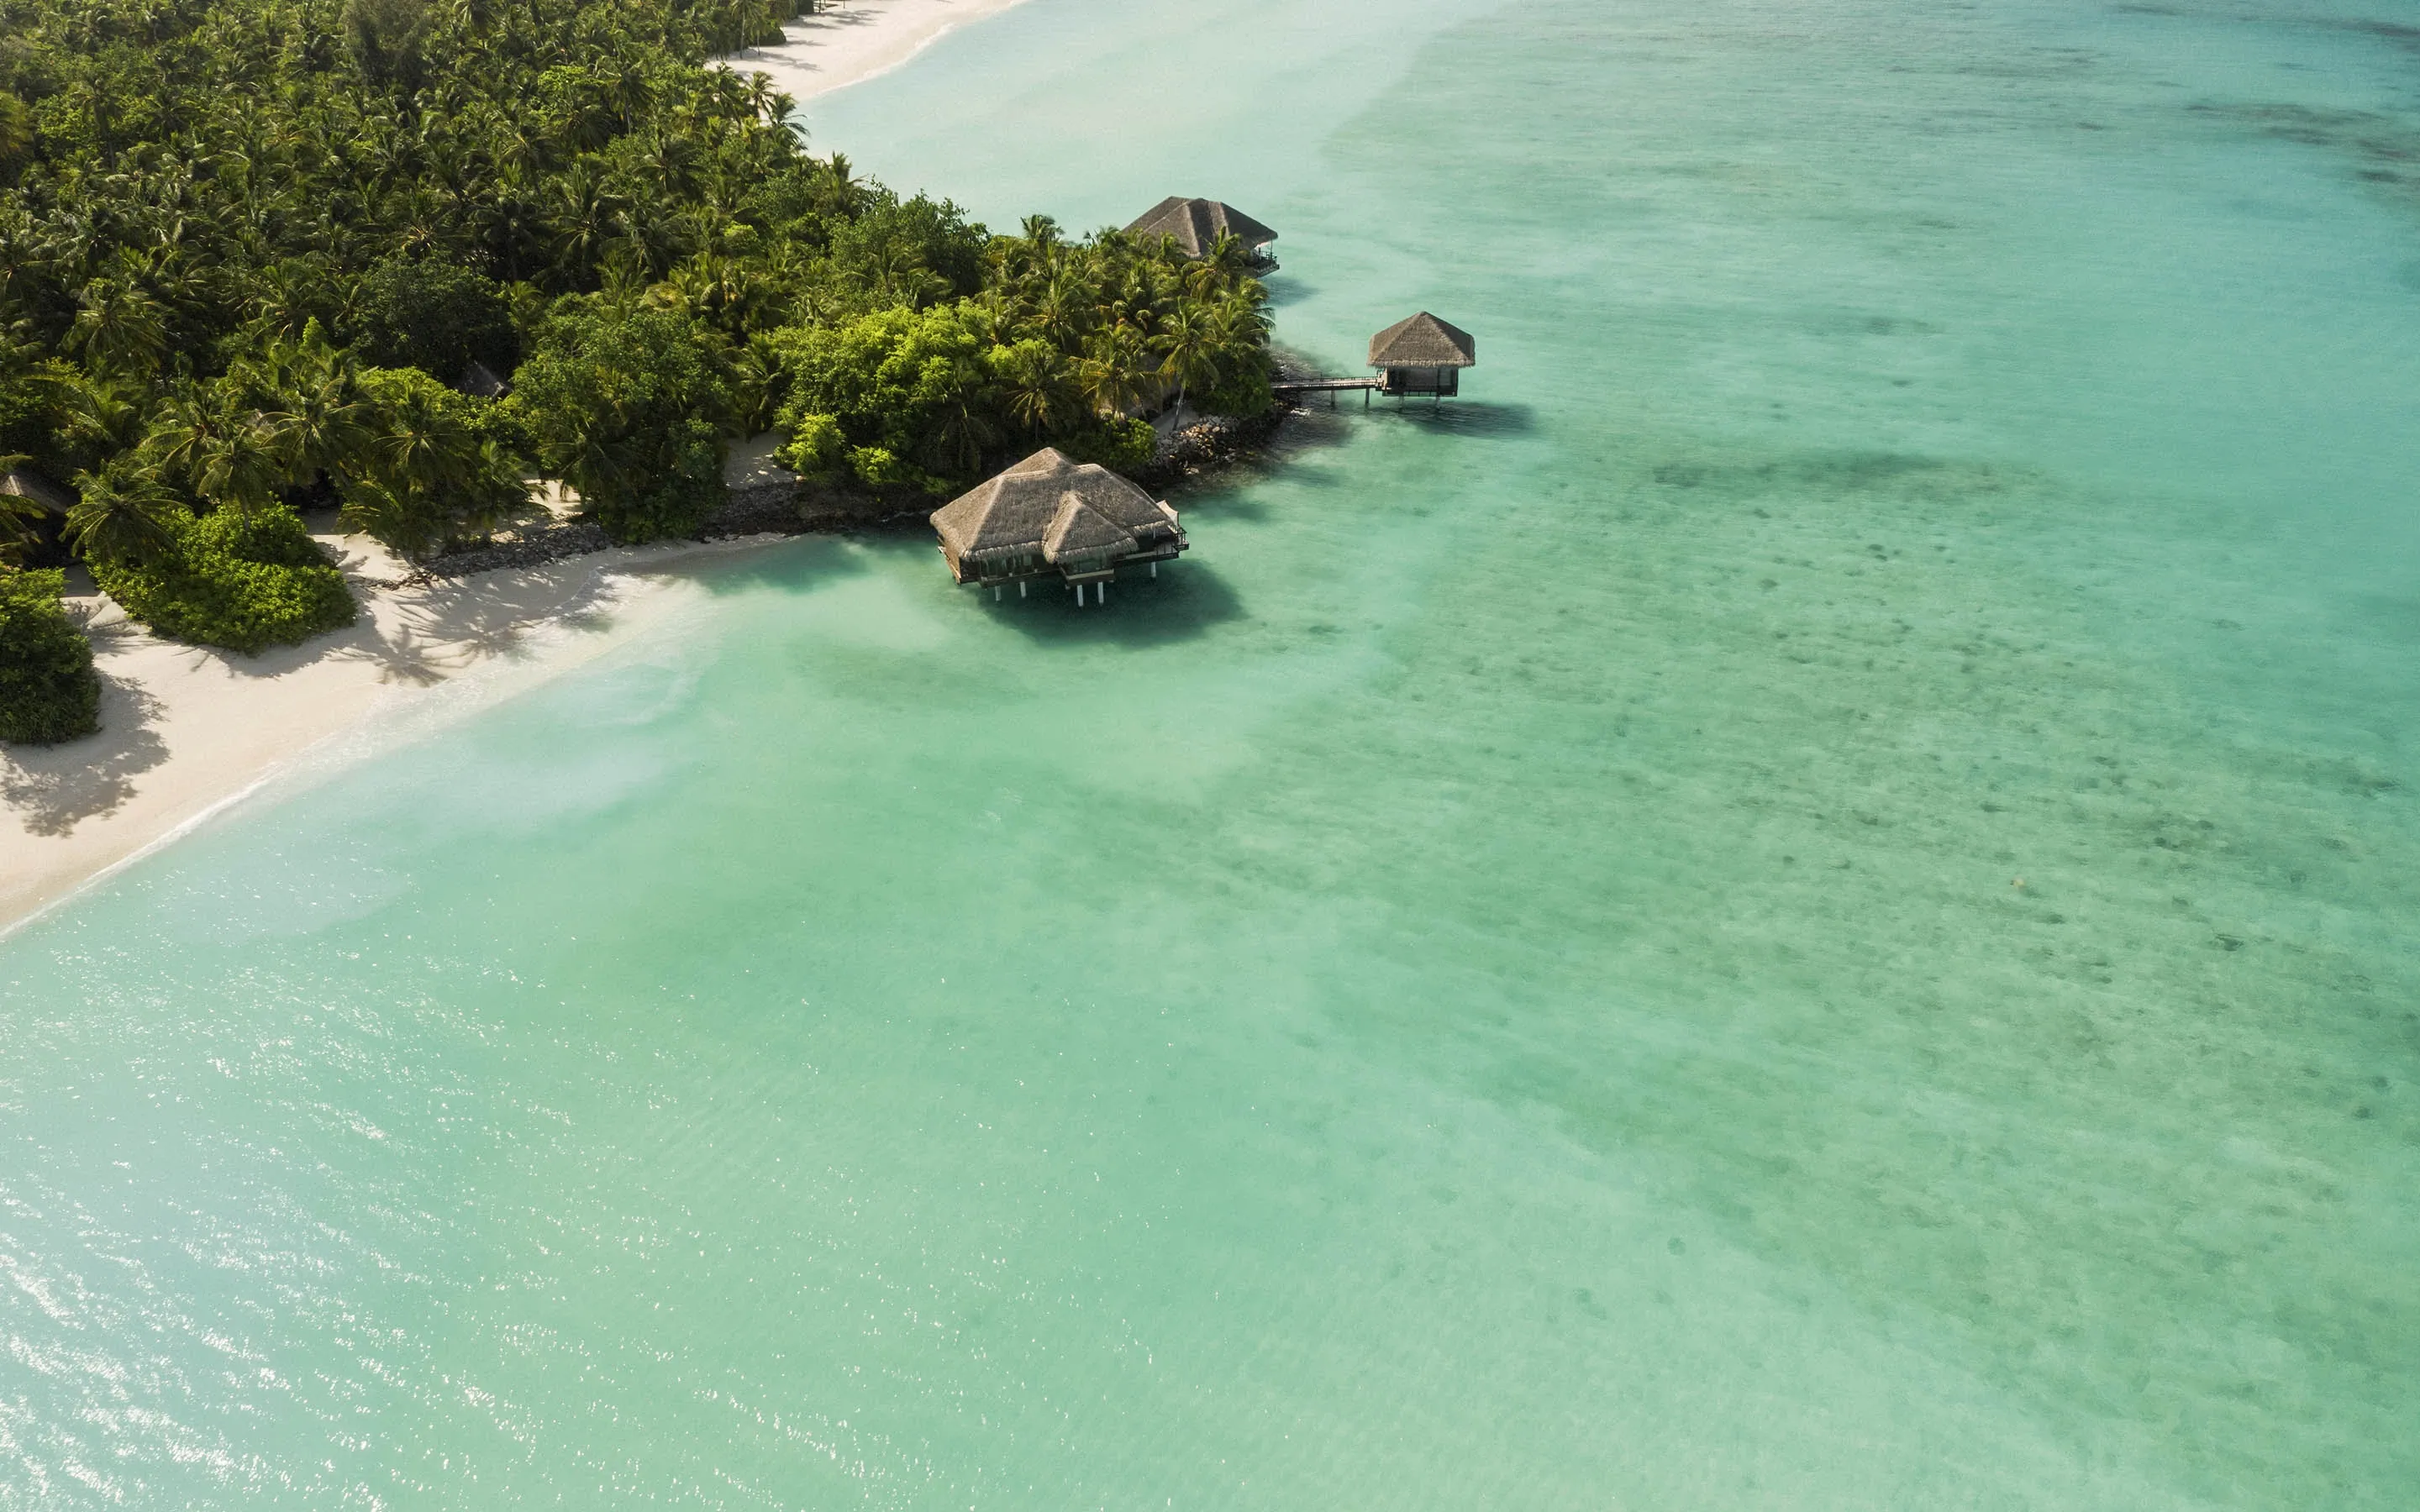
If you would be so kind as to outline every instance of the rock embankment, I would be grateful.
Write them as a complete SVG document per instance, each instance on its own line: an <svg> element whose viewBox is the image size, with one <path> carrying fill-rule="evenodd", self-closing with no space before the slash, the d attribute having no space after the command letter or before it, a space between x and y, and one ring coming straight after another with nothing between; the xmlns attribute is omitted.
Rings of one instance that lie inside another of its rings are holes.
<svg viewBox="0 0 2420 1512"><path fill-rule="evenodd" d="M906 510L867 496L803 486L797 478L752 460L744 482L735 482L725 502L689 538L708 541L753 535L815 533L922 527L930 510L924 503ZM423 584L504 569L524 569L608 549L614 544L597 524L575 517L560 517L523 524L487 542L447 552L421 563L396 586ZM1264 414L1251 417L1209 416L1163 437L1151 462L1137 471L1136 482L1156 490L1251 457L1269 440L1294 408L1281 402Z"/></svg>

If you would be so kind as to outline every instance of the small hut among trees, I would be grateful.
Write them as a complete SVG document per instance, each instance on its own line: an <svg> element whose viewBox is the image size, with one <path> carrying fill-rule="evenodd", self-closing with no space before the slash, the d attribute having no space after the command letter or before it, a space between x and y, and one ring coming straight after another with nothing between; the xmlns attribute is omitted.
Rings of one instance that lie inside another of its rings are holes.
<svg viewBox="0 0 2420 1512"><path fill-rule="evenodd" d="M1209 255L1222 236L1233 235L1244 250L1249 265L1255 273L1272 271L1279 266L1267 249L1279 233L1226 204L1207 199L1170 196L1126 228L1127 234L1146 240L1171 236L1187 256L1197 259Z"/></svg>
<svg viewBox="0 0 2420 1512"><path fill-rule="evenodd" d="M1016 582L1023 597L1027 582L1053 578L1073 585L1080 608L1087 585L1097 584L1095 603L1122 565L1149 563L1155 577L1158 562L1172 560L1187 547L1174 509L1097 464L1078 464L1054 448L1044 448L936 511L931 516L941 552L958 584L991 585L997 599L1004 584Z"/></svg>
<svg viewBox="0 0 2420 1512"><path fill-rule="evenodd" d="M36 473L20 469L0 471L0 572L19 563L45 540L55 540L59 527L77 501L73 494Z"/></svg>
<svg viewBox="0 0 2420 1512"><path fill-rule="evenodd" d="M65 516L75 502L75 496L70 491L29 471L19 469L0 472L0 494L25 502L20 507L30 513L37 510L47 515Z"/></svg>
<svg viewBox="0 0 2420 1512"><path fill-rule="evenodd" d="M1476 365L1474 339L1466 332L1424 311L1386 329L1372 338L1368 364L1385 372L1383 393L1399 395L1413 394L1450 396L1458 393L1459 370Z"/></svg>

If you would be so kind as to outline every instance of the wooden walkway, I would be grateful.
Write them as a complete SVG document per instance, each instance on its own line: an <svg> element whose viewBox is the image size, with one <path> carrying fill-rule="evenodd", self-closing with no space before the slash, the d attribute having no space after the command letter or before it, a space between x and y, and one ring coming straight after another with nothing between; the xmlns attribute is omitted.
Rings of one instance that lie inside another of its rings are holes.
<svg viewBox="0 0 2420 1512"><path fill-rule="evenodd" d="M1318 392L1331 393L1358 390L1371 391L1383 390L1386 380L1383 377L1364 378L1321 378L1274 381L1271 388L1280 393L1296 393Z"/></svg>

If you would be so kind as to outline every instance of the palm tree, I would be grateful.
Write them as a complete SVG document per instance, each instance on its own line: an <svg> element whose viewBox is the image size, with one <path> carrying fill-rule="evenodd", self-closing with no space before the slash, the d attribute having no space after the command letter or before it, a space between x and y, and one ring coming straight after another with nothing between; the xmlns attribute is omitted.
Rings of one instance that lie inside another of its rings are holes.
<svg viewBox="0 0 2420 1512"><path fill-rule="evenodd" d="M1082 388L1100 414L1111 418L1120 417L1151 396L1156 384L1145 341L1133 326L1121 324L1097 337L1078 369Z"/></svg>
<svg viewBox="0 0 2420 1512"><path fill-rule="evenodd" d="M1007 349L993 364L1010 414L1036 439L1055 429L1078 409L1076 384L1065 358L1046 342L1029 339Z"/></svg>
<svg viewBox="0 0 2420 1512"><path fill-rule="evenodd" d="M442 409L417 392L389 412L386 424L369 446L382 477L414 489L434 492L460 483L471 474L478 442Z"/></svg>
<svg viewBox="0 0 2420 1512"><path fill-rule="evenodd" d="M81 497L68 513L64 533L68 545L87 560L108 563L140 562L174 543L171 522L181 506L151 471L139 466L114 466L100 472L81 472L72 480Z"/></svg>
<svg viewBox="0 0 2420 1512"><path fill-rule="evenodd" d="M142 447L147 460L164 472L187 476L198 495L215 505L231 506L248 522L254 511L273 502L286 472L283 452L261 412L238 406L224 385L208 398L191 392L171 395L163 405Z"/></svg>
<svg viewBox="0 0 2420 1512"><path fill-rule="evenodd" d="M147 387L131 380L99 378L70 368L54 378L54 409L61 434L81 455L108 455L130 449L141 440L144 424L144 407L149 396Z"/></svg>
<svg viewBox="0 0 2420 1512"><path fill-rule="evenodd" d="M1210 287L1233 287L1250 276L1252 270L1250 252L1238 238L1231 232L1219 234L1205 255L1188 269L1188 281L1193 283L1197 292L1208 292Z"/></svg>
<svg viewBox="0 0 2420 1512"><path fill-rule="evenodd" d="M752 74L748 82L747 103L754 114L770 124L778 125L790 119L796 114L797 106L794 97L778 89L768 74L760 71Z"/></svg>
<svg viewBox="0 0 2420 1512"><path fill-rule="evenodd" d="M683 133L651 131L638 145L638 163L667 199L685 199L696 181L699 154L696 140Z"/></svg>
<svg viewBox="0 0 2420 1512"><path fill-rule="evenodd" d="M278 449L287 483L308 486L354 462L368 440L369 408L360 393L357 365L349 351L333 345L316 319L307 322L299 341L276 344L260 356L231 370L230 378L257 384L262 391L262 418Z"/></svg>
<svg viewBox="0 0 2420 1512"><path fill-rule="evenodd" d="M100 276L87 281L78 297L80 308L67 339L70 348L80 353L96 373L147 378L158 370L169 350L165 311L161 302L133 282L122 276Z"/></svg>
<svg viewBox="0 0 2420 1512"><path fill-rule="evenodd" d="M946 399L934 410L931 448L932 458L945 463L939 471L972 474L979 467L984 450L994 439L995 432L981 402L980 376L972 363L959 363Z"/></svg>
<svg viewBox="0 0 2420 1512"><path fill-rule="evenodd" d="M1055 272L1034 300L1034 317L1044 332L1063 348L1072 347L1084 332L1088 316L1095 306L1094 292L1077 272L1063 269Z"/></svg>
<svg viewBox="0 0 2420 1512"><path fill-rule="evenodd" d="M609 191L586 162L577 162L564 174L547 181L545 217L551 237L557 269L575 284L586 282L585 274L600 261L606 247L616 236L616 221L627 205L620 196Z"/></svg>
<svg viewBox="0 0 2420 1512"><path fill-rule="evenodd" d="M1151 345L1162 354L1161 374L1178 382L1177 402L1180 410L1192 385L1213 386L1218 378L1218 359L1225 347L1225 335L1211 314L1194 303L1181 306L1163 321Z"/></svg>
<svg viewBox="0 0 2420 1512"><path fill-rule="evenodd" d="M834 152L828 162L827 166L830 180L834 209L845 218L853 218L862 207L866 192L863 184L853 177L851 167L845 155Z"/></svg>

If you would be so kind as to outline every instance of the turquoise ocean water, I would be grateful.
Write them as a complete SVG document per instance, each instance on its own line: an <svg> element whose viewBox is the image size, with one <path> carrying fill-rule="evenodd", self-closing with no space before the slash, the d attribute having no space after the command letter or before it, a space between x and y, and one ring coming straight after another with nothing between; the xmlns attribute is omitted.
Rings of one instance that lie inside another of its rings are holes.
<svg viewBox="0 0 2420 1512"><path fill-rule="evenodd" d="M251 804L0 947L0 1506L1166 1508L2405 1507L2420 1483L2420 20L2390 4L1036 0L807 114L817 143L993 221L1122 222L1170 192L1222 196L1280 227L1281 338L1344 371L1372 330L1425 306L1476 332L1482 360L1457 406L1309 416L1268 470L1181 496L1195 550L1100 611L956 594L923 540L805 540L707 570L713 594L683 621L473 720Z"/></svg>

